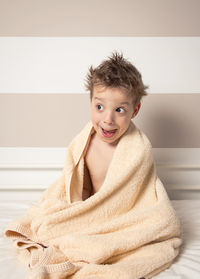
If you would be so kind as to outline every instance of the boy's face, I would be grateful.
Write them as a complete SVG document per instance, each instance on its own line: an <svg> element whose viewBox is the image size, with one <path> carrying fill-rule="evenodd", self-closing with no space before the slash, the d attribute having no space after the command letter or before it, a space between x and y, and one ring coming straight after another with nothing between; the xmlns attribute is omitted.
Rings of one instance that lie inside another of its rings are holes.
<svg viewBox="0 0 200 279"><path fill-rule="evenodd" d="M93 90L93 94L91 102L90 101L92 122L98 138L102 141L115 146L118 142L121 136L125 133L129 126L131 119L135 117L140 109L141 103L139 103L134 109L132 101L132 97L125 92L118 88L109 88L97 86Z"/></svg>

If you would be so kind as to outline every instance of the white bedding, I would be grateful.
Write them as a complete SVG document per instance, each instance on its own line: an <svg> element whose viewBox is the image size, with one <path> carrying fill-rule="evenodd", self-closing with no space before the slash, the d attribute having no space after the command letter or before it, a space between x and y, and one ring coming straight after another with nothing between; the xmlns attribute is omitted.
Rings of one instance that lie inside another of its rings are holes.
<svg viewBox="0 0 200 279"><path fill-rule="evenodd" d="M176 259L172 266L158 275L153 278L158 279L200 279L200 200L172 200L172 203L180 219L182 225L183 231L183 244L179 255ZM3 233L8 222L23 214L30 206L30 202L14 201L5 201L0 202L0 263L1 279L22 279L26 277L27 271L16 259L15 250L13 249L11 240L5 238Z"/></svg>

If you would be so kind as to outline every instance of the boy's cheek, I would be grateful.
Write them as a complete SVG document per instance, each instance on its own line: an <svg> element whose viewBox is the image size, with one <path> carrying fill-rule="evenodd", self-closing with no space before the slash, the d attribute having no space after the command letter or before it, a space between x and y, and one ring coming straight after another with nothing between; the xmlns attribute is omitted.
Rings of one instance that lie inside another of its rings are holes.
<svg viewBox="0 0 200 279"><path fill-rule="evenodd" d="M99 124L101 119L98 115L93 114L92 117L93 124Z"/></svg>

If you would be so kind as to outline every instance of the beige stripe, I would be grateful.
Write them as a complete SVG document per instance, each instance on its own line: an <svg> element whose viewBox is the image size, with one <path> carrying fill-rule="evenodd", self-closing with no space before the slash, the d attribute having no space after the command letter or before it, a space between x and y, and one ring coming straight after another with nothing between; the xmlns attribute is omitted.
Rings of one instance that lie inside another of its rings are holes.
<svg viewBox="0 0 200 279"><path fill-rule="evenodd" d="M90 118L89 94L0 94L0 147L66 147L75 135L80 131ZM150 94L146 97L144 97L140 111L134 121L148 136L154 148L200 148L200 131L199 126L200 112L199 108L200 98L200 94Z"/></svg>
<svg viewBox="0 0 200 279"><path fill-rule="evenodd" d="M53 1L49 0L14 0L16 1L7 0L0 3L0 36L200 36L200 19L199 15L200 5L200 1L196 0L119 0L103 0L99 1L95 0L86 0L82 1L66 0Z"/></svg>

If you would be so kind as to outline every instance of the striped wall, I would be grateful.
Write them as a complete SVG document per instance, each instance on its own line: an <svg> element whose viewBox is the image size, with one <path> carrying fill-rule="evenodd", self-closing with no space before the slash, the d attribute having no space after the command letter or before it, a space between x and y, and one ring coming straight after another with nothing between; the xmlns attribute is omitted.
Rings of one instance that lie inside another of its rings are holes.
<svg viewBox="0 0 200 279"><path fill-rule="evenodd" d="M167 158L166 150L180 157L190 153L190 159L187 165L187 155L182 163L190 168L195 167L195 175L190 172L191 186L188 180L185 187L180 179L181 186L194 191L199 187L200 176L199 171L199 165L194 154L199 154L200 146L200 131L199 127L200 113L200 19L199 15L200 1L196 0L112 0L108 1L86 0L60 0L56 1L46 0L8 0L0 2L0 145L2 158L0 169L0 188L5 190L5 173L10 176L9 171L5 172L6 158L10 156L12 148L26 148L26 156L32 156L31 149L39 150L49 148L49 152L55 148L64 149L90 118L89 95L85 90L84 85L86 74L90 65L96 66L115 50L122 51L125 57L135 65L142 74L144 83L149 86L148 96L143 98L141 110L134 121L148 136L157 155L162 154L161 162ZM171 171L165 184L177 186L178 181L171 182L173 175ZM11 166L15 160L14 156L9 162ZM174 164L180 165L179 159ZM19 160L14 163L20 165ZM195 195L193 191L191 198Z"/></svg>
<svg viewBox="0 0 200 279"><path fill-rule="evenodd" d="M143 99L143 108L135 119L148 135L152 141L153 147L174 148L180 147L195 148L200 147L200 132L198 128L198 123L200 118L198 106L200 93L200 24L199 12L200 4L199 0L154 0L148 1L142 0L108 1L102 0L100 6L99 1L93 0L78 1L20 0L12 1L0 1L0 126L0 147L21 146L46 146L65 147L90 117L88 102L89 96L84 87L85 79L90 65L96 66L115 50L122 51L125 57L131 61L139 70L142 74L144 83L149 86L149 96ZM160 127L161 136L155 136L155 131L152 126ZM166 137L173 133L173 137Z"/></svg>

